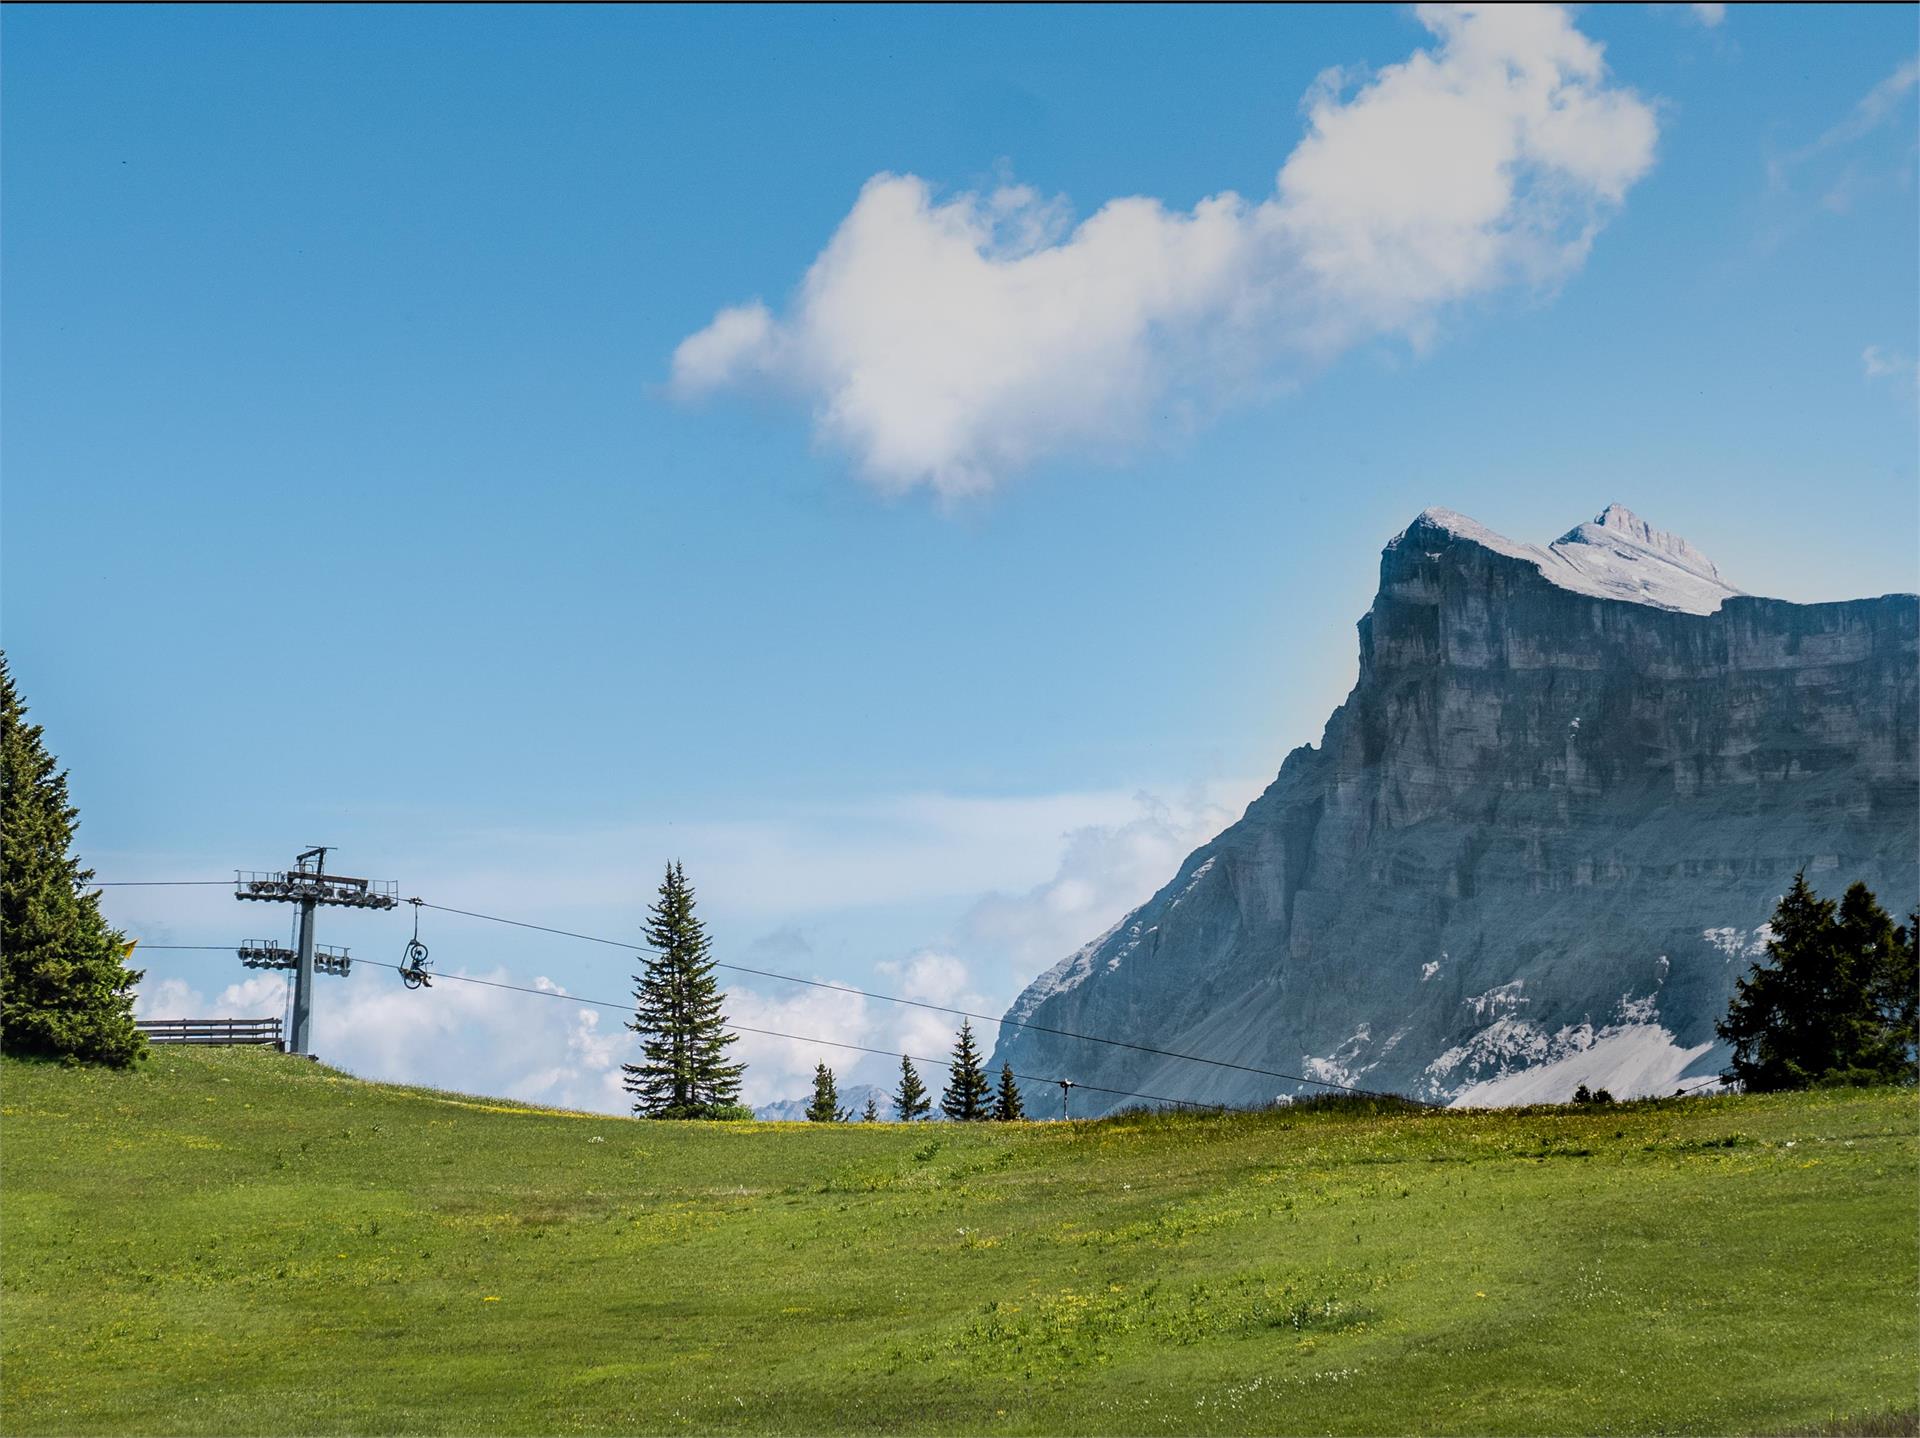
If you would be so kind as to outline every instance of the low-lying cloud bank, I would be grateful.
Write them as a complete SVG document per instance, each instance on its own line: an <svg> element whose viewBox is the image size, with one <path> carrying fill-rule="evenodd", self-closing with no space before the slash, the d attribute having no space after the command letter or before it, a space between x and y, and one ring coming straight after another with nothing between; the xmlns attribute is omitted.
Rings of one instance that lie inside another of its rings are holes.
<svg viewBox="0 0 1920 1438"><path fill-rule="evenodd" d="M835 987L802 987L725 971L728 1018L740 1033L732 1055L748 1065L743 1097L754 1105L807 1093L816 1063L826 1062L845 1082L893 1083L901 1052L935 1060L949 1054L958 1020L952 1014L867 999L844 984L982 1014L998 1015L1028 978L1147 898L1186 853L1233 820L1260 786L1235 780L1167 796L1122 791L993 798L917 794L774 821L683 827L677 835L618 831L552 842L550 836L489 834L484 857L513 871L399 865L438 901L483 906L581 932L633 933L633 922L574 906L621 890L642 905L654 871L634 855L686 844L688 864L709 896L751 895L755 903L733 917L719 958ZM368 959L345 978L317 978L313 1047L327 1062L362 1076L620 1114L629 1109L619 1065L636 1057L626 1012L583 1000L624 1001L638 956L613 956L429 913L436 979L430 990L406 991L392 970L410 921L394 915L342 919L326 936ZM136 996L140 1017L281 1017L288 1007L285 974L217 978L232 955L198 966L190 981L165 948L136 954L148 974ZM213 942L234 923L225 889L108 890L115 920L149 943ZM951 905L952 920L931 925L876 963L853 966L838 944L816 947L807 934L814 919L905 901ZM190 862L126 859L120 872L196 872ZM533 987L549 998L459 981L456 975ZM937 1093L946 1071L923 1065L922 1078ZM976 1024L984 1049L993 1046L993 1024ZM783 877L778 885L749 882L755 873ZM771 923L749 942L740 932Z"/></svg>
<svg viewBox="0 0 1920 1438"><path fill-rule="evenodd" d="M726 309L676 349L671 384L683 399L748 385L784 391L811 405L820 437L850 453L865 478L888 492L925 486L946 500L979 492L1050 452L1112 453L1143 438L1151 416L1195 418L1374 338L1427 345L1448 306L1507 287L1549 289L1580 266L1605 219L1652 164L1658 124L1651 104L1610 80L1599 47L1557 6L1421 6L1417 12L1435 44L1371 75L1328 69L1305 98L1306 133L1279 169L1273 194L1257 203L1227 191L1180 212L1147 197L1116 198L1076 225L1066 202L1018 184L942 198L924 178L893 173L873 176L781 316L759 300Z"/></svg>

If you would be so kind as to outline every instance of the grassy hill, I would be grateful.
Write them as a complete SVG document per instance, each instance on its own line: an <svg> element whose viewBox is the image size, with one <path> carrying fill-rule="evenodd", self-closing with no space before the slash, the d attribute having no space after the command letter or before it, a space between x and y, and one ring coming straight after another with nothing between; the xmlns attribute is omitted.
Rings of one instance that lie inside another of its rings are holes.
<svg viewBox="0 0 1920 1438"><path fill-rule="evenodd" d="M362 1083L271 1051L164 1051L132 1075L0 1061L0 1422L8 1433L749 1431L1190 1432L1908 1432L1920 1382L1920 1115L1911 1091L1693 1100L1603 1110L1410 1115L1334 1111L1003 1126L650 1125Z"/></svg>

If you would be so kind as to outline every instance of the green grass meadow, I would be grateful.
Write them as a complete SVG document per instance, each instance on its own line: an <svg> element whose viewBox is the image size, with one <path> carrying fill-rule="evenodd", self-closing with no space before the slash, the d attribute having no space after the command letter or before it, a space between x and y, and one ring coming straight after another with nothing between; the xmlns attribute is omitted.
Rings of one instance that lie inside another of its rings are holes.
<svg viewBox="0 0 1920 1438"><path fill-rule="evenodd" d="M1912 1090L1684 1100L1603 1109L1420 1114L1331 1110L1008 1125L647 1124L363 1083L270 1050L173 1050L126 1074L0 1060L0 1424L7 1433L1071 1432L1076 1433L1736 1433L1910 1431L1920 1377L1920 1108Z"/></svg>

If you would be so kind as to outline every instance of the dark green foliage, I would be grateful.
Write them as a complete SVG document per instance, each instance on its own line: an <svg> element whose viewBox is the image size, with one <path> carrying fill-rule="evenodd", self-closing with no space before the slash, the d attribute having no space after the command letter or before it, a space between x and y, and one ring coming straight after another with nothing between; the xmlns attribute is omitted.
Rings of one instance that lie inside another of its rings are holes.
<svg viewBox="0 0 1920 1438"><path fill-rule="evenodd" d="M1576 1087L1572 1100L1573 1104L1583 1106L1600 1106L1609 1105L1616 1102L1608 1089L1590 1090L1584 1082Z"/></svg>
<svg viewBox="0 0 1920 1438"><path fill-rule="evenodd" d="M144 1055L146 1044L132 1017L133 991L142 974L126 966L127 944L100 914L98 892L86 891L92 875L71 852L78 810L68 802L67 777L42 743L42 727L25 722L26 710L15 689L4 655L0 655L0 898L0 1044L9 1054L47 1056L123 1067Z"/></svg>
<svg viewBox="0 0 1920 1438"><path fill-rule="evenodd" d="M817 1065L812 1099L805 1113L806 1120L812 1122L844 1122L850 1116L838 1107L836 1079L833 1073L823 1062Z"/></svg>
<svg viewBox="0 0 1920 1438"><path fill-rule="evenodd" d="M910 1123L925 1117L931 1112L931 1102L917 1072L908 1056L902 1055L901 1076L893 1101L898 1121Z"/></svg>
<svg viewBox="0 0 1920 1438"><path fill-rule="evenodd" d="M1020 1091L1009 1063L1003 1063L992 1116L996 1121L1010 1121L1021 1120L1026 1117Z"/></svg>
<svg viewBox="0 0 1920 1438"><path fill-rule="evenodd" d="M864 1123L874 1123L879 1121L877 1102L873 1095L869 1092L861 1117Z"/></svg>
<svg viewBox="0 0 1920 1438"><path fill-rule="evenodd" d="M969 1021L963 1020L953 1052L949 1081L941 1100L942 1111L948 1118L961 1121L986 1120L989 1116L990 1085L984 1074L983 1061L972 1035Z"/></svg>
<svg viewBox="0 0 1920 1438"><path fill-rule="evenodd" d="M715 978L709 938L694 911L695 895L679 862L669 865L645 929L646 942L655 952L635 981L635 1017L626 1027L642 1036L642 1062L623 1065L626 1090L636 1096L632 1111L648 1118L704 1119L737 1117L740 1080L745 1065L727 1062L726 1050L737 1038L726 1030L724 997Z"/></svg>
<svg viewBox="0 0 1920 1438"><path fill-rule="evenodd" d="M1729 1078L1756 1092L1798 1089L1812 1086L1913 1080L1916 1034L1916 928L1896 926L1863 883L1852 884L1839 904L1819 898L1800 874L1775 910L1766 966L1756 964L1738 983L1727 1017L1715 1026L1720 1037L1735 1046Z"/></svg>

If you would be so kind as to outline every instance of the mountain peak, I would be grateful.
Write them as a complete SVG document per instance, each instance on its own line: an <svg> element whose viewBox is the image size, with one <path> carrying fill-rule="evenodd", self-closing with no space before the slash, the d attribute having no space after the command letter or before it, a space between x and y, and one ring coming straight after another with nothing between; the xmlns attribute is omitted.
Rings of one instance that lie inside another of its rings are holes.
<svg viewBox="0 0 1920 1438"><path fill-rule="evenodd" d="M1719 580L1721 575L1711 560L1682 537L1657 529L1623 505L1609 504L1592 522L1578 526L1562 536L1557 544L1594 543L1615 544L1623 542L1654 554L1705 578Z"/></svg>
<svg viewBox="0 0 1920 1438"><path fill-rule="evenodd" d="M1516 542L1455 511L1441 507L1425 508L1397 543L1408 539L1423 525L1506 556L1531 562L1553 584L1573 592L1695 614L1713 614L1726 598L1742 593L1723 579L1713 561L1683 538L1657 529L1624 506L1610 503L1595 519L1577 526L1546 547Z"/></svg>

